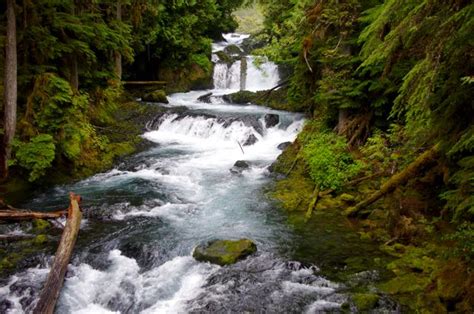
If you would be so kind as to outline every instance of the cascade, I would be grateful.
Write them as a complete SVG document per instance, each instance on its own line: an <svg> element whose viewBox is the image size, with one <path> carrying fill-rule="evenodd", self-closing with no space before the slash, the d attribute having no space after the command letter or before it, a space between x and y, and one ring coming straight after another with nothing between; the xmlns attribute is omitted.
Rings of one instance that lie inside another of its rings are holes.
<svg viewBox="0 0 474 314"><path fill-rule="evenodd" d="M143 136L150 141L150 148L129 158L111 170L70 185L58 187L36 196L24 205L31 209L58 208L66 191L73 191L83 196L83 207L96 216L84 219L73 259L56 309L57 313L116 313L258 312L264 309L269 312L302 312L337 311L347 299L343 287L320 276L317 266L304 266L291 258L295 242L292 228L281 221L281 213L263 196L262 187L271 182L267 169L280 153L278 145L295 139L304 122L303 115L251 105L235 107L216 96L209 104L197 101L198 97L210 92L216 93L242 89L259 90L276 86L279 80L277 65L264 59L257 66L252 55L228 65L214 60L214 90L172 94L165 112L150 121ZM30 312L34 306L42 283L46 277L51 256L42 256L0 283L0 311L15 313ZM259 252L236 264L223 267L195 261L192 257L193 247L215 238L252 238L257 244ZM222 50L230 43L240 45L246 36L226 34L227 42L213 45L214 51ZM245 160L250 166L237 175L229 171L238 160ZM279 117L275 123L266 125L267 114Z"/></svg>
<svg viewBox="0 0 474 314"><path fill-rule="evenodd" d="M235 36L224 36L226 42L217 43L213 45L213 53L212 60L214 63L214 71L213 76L214 84L214 88L220 90L226 89L235 90L240 90L257 91L270 89L278 85L280 80L278 66L274 63L270 61L265 57L257 57L249 55L243 56L238 60L235 60L230 64L220 61L215 52L224 50L226 46L231 44L239 47L248 35L237 35ZM231 55L234 59L238 59L239 55Z"/></svg>

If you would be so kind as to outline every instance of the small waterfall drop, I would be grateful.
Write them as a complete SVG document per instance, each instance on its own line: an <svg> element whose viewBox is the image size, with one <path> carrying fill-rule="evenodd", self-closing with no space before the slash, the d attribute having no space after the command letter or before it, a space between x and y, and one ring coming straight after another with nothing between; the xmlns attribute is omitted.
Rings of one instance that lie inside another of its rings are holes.
<svg viewBox="0 0 474 314"><path fill-rule="evenodd" d="M270 61L265 57L243 56L238 61L238 55L230 55L235 60L230 64L219 60L216 52L225 51L226 47L233 45L240 47L245 39L249 37L248 35L234 34L224 34L225 41L213 44L213 53L212 60L215 64L213 76L214 84L214 88L220 90L224 89L237 90L257 91L270 89L278 85L280 80L278 66L274 63Z"/></svg>

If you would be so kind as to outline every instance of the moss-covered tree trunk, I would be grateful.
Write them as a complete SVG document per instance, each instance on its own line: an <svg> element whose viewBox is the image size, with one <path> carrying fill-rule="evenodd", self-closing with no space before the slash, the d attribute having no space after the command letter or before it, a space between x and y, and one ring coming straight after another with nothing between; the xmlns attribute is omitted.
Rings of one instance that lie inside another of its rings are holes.
<svg viewBox="0 0 474 314"><path fill-rule="evenodd" d="M17 52L16 33L15 0L6 0L7 5L6 16L7 20L6 37L5 62L4 93L4 129L2 143L0 150L0 178L5 179L8 175L8 163L11 153L11 148L16 128L17 102Z"/></svg>
<svg viewBox="0 0 474 314"><path fill-rule="evenodd" d="M423 169L436 160L439 155L439 145L436 145L430 149L426 151L422 154L410 164L402 171L394 175L376 192L366 199L360 202L353 207L348 208L344 213L348 216L356 216L360 211L394 190L398 187L404 184L409 180L417 176Z"/></svg>
<svg viewBox="0 0 474 314"><path fill-rule="evenodd" d="M119 50L114 52L115 72L117 79L120 81L122 77L122 56ZM116 8L116 17L117 21L122 21L122 7L120 1L117 1Z"/></svg>

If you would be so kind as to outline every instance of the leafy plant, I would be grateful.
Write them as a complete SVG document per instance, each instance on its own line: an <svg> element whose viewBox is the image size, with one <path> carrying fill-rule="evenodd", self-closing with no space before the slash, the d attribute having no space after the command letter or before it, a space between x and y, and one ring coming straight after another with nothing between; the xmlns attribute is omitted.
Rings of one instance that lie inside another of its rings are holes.
<svg viewBox="0 0 474 314"><path fill-rule="evenodd" d="M454 248L454 254L463 258L469 261L474 260L474 224L469 222L464 222L458 226L457 230L453 233L444 237L445 240L452 240L457 242L457 244Z"/></svg>
<svg viewBox="0 0 474 314"><path fill-rule="evenodd" d="M44 175L46 171L51 165L55 157L55 146L52 135L46 134L39 134L33 138L27 143L17 143L18 148L15 155L18 165L28 170L29 170L29 181L32 182Z"/></svg>
<svg viewBox="0 0 474 314"><path fill-rule="evenodd" d="M307 142L303 148L303 154L309 166L310 176L321 189L332 189L337 190L341 188L345 181L357 174L361 170L362 165L354 160L351 155L347 150L347 146L344 138L331 133L318 133Z"/></svg>

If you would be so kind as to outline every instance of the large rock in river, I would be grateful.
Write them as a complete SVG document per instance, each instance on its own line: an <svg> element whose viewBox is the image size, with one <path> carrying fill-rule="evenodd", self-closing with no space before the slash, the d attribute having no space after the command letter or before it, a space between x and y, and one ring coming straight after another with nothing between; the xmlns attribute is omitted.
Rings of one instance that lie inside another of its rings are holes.
<svg viewBox="0 0 474 314"><path fill-rule="evenodd" d="M209 242L206 244L197 246L194 250L193 257L198 261L214 263L223 266L233 264L242 259L256 252L257 248L254 242L248 239L242 239L238 240L217 240Z"/></svg>
<svg viewBox="0 0 474 314"><path fill-rule="evenodd" d="M234 165L230 170L231 173L237 174L241 174L244 170L249 169L250 166L248 162L241 160L237 160Z"/></svg>
<svg viewBox="0 0 474 314"><path fill-rule="evenodd" d="M166 94L164 90L156 90L154 91L146 94L142 97L142 101L149 102L151 102L168 103L168 98L167 100Z"/></svg>
<svg viewBox="0 0 474 314"><path fill-rule="evenodd" d="M279 123L279 115L275 114L266 114L264 117L265 124L267 128L269 128L275 126Z"/></svg>

